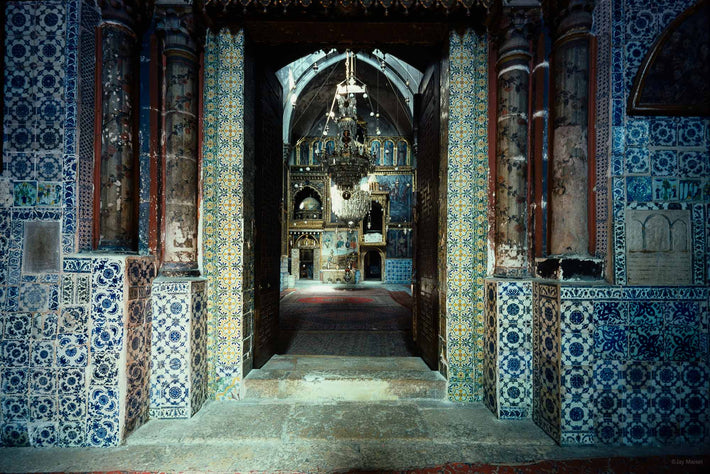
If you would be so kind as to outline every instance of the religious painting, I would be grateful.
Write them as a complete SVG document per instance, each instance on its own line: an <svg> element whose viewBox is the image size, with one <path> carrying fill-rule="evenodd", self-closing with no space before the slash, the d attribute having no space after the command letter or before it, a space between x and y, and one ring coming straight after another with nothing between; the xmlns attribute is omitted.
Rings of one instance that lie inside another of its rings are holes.
<svg viewBox="0 0 710 474"><path fill-rule="evenodd" d="M394 142L391 140L386 140L384 144L384 166L392 166L394 161Z"/></svg>
<svg viewBox="0 0 710 474"><path fill-rule="evenodd" d="M397 145L397 159L396 164L399 166L406 166L407 162L408 146L406 142L402 140L400 140Z"/></svg>
<svg viewBox="0 0 710 474"><path fill-rule="evenodd" d="M326 152L326 154L330 154L334 152L335 146L335 141L331 139L327 141L325 146Z"/></svg>
<svg viewBox="0 0 710 474"><path fill-rule="evenodd" d="M313 142L313 164L316 165L320 165L321 163L322 147L322 142L319 140L317 140Z"/></svg>
<svg viewBox="0 0 710 474"><path fill-rule="evenodd" d="M403 230L388 230L387 235L387 241L386 254L387 258L412 258L412 232Z"/></svg>
<svg viewBox="0 0 710 474"><path fill-rule="evenodd" d="M373 140L371 144L371 149L370 151L375 163L378 165L382 165L380 151L381 145L379 141L375 140Z"/></svg>
<svg viewBox="0 0 710 474"><path fill-rule="evenodd" d="M298 163L300 165L308 165L309 163L309 144L305 141L301 143L300 147L300 151Z"/></svg>
<svg viewBox="0 0 710 474"><path fill-rule="evenodd" d="M412 221L412 202L413 180L411 174L401 174L399 175L377 175L376 178L381 191L388 191L390 199L389 213L391 222L399 223Z"/></svg>
<svg viewBox="0 0 710 474"><path fill-rule="evenodd" d="M325 270L340 269L344 268L348 262L348 258L357 258L358 250L358 231L324 231L322 235L321 268Z"/></svg>

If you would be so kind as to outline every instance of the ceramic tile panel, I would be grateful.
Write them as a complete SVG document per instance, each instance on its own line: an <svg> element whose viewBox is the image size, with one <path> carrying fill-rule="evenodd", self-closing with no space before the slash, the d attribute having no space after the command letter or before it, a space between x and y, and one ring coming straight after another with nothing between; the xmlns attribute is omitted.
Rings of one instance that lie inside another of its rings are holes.
<svg viewBox="0 0 710 474"><path fill-rule="evenodd" d="M707 440L707 415L698 409L707 405L709 370L707 341L708 291L707 287L628 287L585 285L566 285L561 287L562 376L560 389L562 398L561 431L560 444L655 445L659 446L698 443ZM565 331L579 337L565 338Z"/></svg>
<svg viewBox="0 0 710 474"><path fill-rule="evenodd" d="M76 123L76 46L79 2L75 0L47 0L49 1L5 2L2 7L5 11L5 68L3 124L4 128L3 169L0 178L0 314L12 321L12 330L0 333L0 345L5 356L2 370L14 370L8 382L3 382L0 398L6 398L6 389L25 400L24 404L3 406L5 412L26 408L27 417L0 416L0 446L28 445L47 446L67 445L71 436L61 429L58 393L77 394L86 383L84 372L87 366L88 334L80 333L87 328L86 321L79 321L72 328L82 330L67 335L67 327L60 324L65 299L84 292L86 281L81 288L62 282L60 275L63 269L30 274L25 268L25 232L36 222L58 222L57 252L61 256L75 251L75 156L68 149Z"/></svg>
<svg viewBox="0 0 710 474"><path fill-rule="evenodd" d="M385 282L395 284L411 284L412 280L412 259L393 259L389 258L385 260Z"/></svg>
<svg viewBox="0 0 710 474"><path fill-rule="evenodd" d="M561 357L560 336L560 289L558 285L533 282L532 287L532 303L533 307L532 336L533 353L532 374L533 395L532 414L533 421L559 444L561 437L561 389L560 382L561 372L560 361Z"/></svg>
<svg viewBox="0 0 710 474"><path fill-rule="evenodd" d="M155 280L152 293L153 320L152 335L152 366L150 388L150 418L188 418L198 411L207 396L207 354L206 333L207 325L205 295L206 288L204 279L186 278L161 278Z"/></svg>
<svg viewBox="0 0 710 474"><path fill-rule="evenodd" d="M487 144L488 114L487 99L488 95L487 38L468 30L462 34L451 32L449 44L449 94L447 195L446 236L446 303L447 315L449 332L446 336L448 357L449 398L459 401L474 401L484 399L484 350L481 338L484 330L484 277L487 271L488 193L488 148ZM460 342L450 330L462 321L469 325L472 338ZM459 357L451 357L455 354L463 354Z"/></svg>
<svg viewBox="0 0 710 474"><path fill-rule="evenodd" d="M484 334L486 357L484 361L484 402L499 418L516 419L530 417L532 409L532 283L528 281L497 280L486 280L486 298L485 302L486 314Z"/></svg>
<svg viewBox="0 0 710 474"><path fill-rule="evenodd" d="M225 29L216 33L208 32L205 44L203 174L204 189L202 206L203 224L203 250L204 274L208 280L209 292L207 300L208 328L208 366L210 394L219 399L237 397L242 374L242 352L244 305L243 284L245 259L243 201L244 177L244 34L242 30L235 34Z"/></svg>
<svg viewBox="0 0 710 474"><path fill-rule="evenodd" d="M710 120L699 117L633 117L625 115L625 107L633 80L643 59L656 39L677 16L693 4L693 0L655 2L652 8L647 3L628 0L601 2L604 7L595 10L595 21L603 30L606 19L611 18L611 29L616 37L611 43L611 70L609 75L612 79L611 95L613 132L611 136L612 163L611 175L620 177L612 187L621 191L612 193L613 205L613 247L615 280L617 284L626 284L626 230L624 224L624 209L649 205L656 208L698 205L698 211L693 212L693 285L706 285L710 276L707 271L709 258L704 235L707 219L702 208L708 203L707 182L707 167L710 145L707 132ZM607 123L604 115L597 115L597 129L606 129ZM621 158L624 164L623 169L612 164ZM611 15L607 15L607 3L612 4ZM598 94L598 100L607 98ZM598 175L605 170L598 170Z"/></svg>

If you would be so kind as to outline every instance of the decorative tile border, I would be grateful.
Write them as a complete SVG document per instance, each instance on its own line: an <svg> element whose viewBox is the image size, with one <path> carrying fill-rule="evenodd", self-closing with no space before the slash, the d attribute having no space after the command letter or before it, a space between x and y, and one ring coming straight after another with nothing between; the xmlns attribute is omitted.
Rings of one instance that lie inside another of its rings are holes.
<svg viewBox="0 0 710 474"><path fill-rule="evenodd" d="M244 116L244 31L233 34L225 28L218 33L208 32L205 47L203 182L203 236L204 273L208 280L208 365L210 393L217 398L237 398L242 374L243 305L244 237L243 218Z"/></svg>
<svg viewBox="0 0 710 474"><path fill-rule="evenodd" d="M487 271L488 193L488 148L487 144L488 122L488 45L487 38L468 30L462 35L452 31L449 44L449 95L448 148L446 238L446 327L449 397L457 401L483 400L484 352L483 348L484 314L484 277Z"/></svg>

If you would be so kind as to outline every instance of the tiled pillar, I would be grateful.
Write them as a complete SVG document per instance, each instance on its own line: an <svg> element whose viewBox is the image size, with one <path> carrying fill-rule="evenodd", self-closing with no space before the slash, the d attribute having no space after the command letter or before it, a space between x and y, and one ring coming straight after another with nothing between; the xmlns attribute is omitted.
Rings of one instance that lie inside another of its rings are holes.
<svg viewBox="0 0 710 474"><path fill-rule="evenodd" d="M530 46L525 33L527 20L525 11L515 9L515 13L507 12L504 16L504 31L498 45L498 57L496 65L497 83L496 164L495 209L495 275L503 277L517 277L529 275L528 222L528 128L529 124L528 109L528 98L530 67Z"/></svg>
<svg viewBox="0 0 710 474"><path fill-rule="evenodd" d="M102 447L119 445L129 433L146 421L148 416L148 396L150 340L150 288L155 272L154 258L150 257L111 255L91 256L73 255L63 258L62 289L61 293L62 309L57 325L56 354L59 378L57 401L49 407L59 414L58 429L63 445Z"/></svg>
<svg viewBox="0 0 710 474"><path fill-rule="evenodd" d="M532 408L532 283L528 281L519 281L488 279L485 284L484 346L485 350L483 382L484 388L484 403L499 419L519 419L531 416Z"/></svg>
<svg viewBox="0 0 710 474"><path fill-rule="evenodd" d="M153 319L152 342L152 367L150 383L150 418L189 418L199 410L207 397L207 327L206 280L201 278L173 278L159 277L154 280L152 298Z"/></svg>
<svg viewBox="0 0 710 474"><path fill-rule="evenodd" d="M552 143L549 204L550 211L549 228L551 255L568 255L585 256L589 254L588 205L589 172L588 167L588 130L590 47L589 31L592 24L592 2L588 0L571 0L557 28L557 37L554 43L551 76L553 80L551 104L552 124Z"/></svg>
<svg viewBox="0 0 710 474"><path fill-rule="evenodd" d="M595 443L594 428L593 372L594 368L592 310L589 302L571 303L560 296L570 293L564 285L540 283L535 282L533 289L533 420L560 445L586 445Z"/></svg>
<svg viewBox="0 0 710 474"><path fill-rule="evenodd" d="M97 159L100 170L95 192L99 194L98 234L95 238L99 248L117 250L137 250L137 190L138 186L137 143L134 108L137 104L138 41L136 30L138 25L139 9L136 0L100 0L102 22L99 27L101 32L99 45L100 69L99 93L100 101L98 136L100 155Z"/></svg>
<svg viewBox="0 0 710 474"><path fill-rule="evenodd" d="M162 262L160 271L161 275L198 275L197 254L197 229L198 133L197 115L198 111L198 79L199 59L197 55L197 45L194 39L194 18L190 7L163 7L155 14L159 17L158 29L164 40L164 98L162 139L164 147L163 172Z"/></svg>

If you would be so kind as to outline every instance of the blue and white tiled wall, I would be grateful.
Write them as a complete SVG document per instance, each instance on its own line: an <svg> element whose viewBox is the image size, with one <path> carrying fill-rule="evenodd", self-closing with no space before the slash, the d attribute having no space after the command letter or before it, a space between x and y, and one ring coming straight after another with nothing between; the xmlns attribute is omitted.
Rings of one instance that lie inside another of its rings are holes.
<svg viewBox="0 0 710 474"><path fill-rule="evenodd" d="M75 253L90 248L91 191L91 146L79 165L79 136L94 136L82 128L78 115L78 42L84 4L77 0L44 0L5 2L5 90L3 167L0 184L0 446L115 446L148 417L151 309L150 300L151 284L156 272L153 257ZM43 225L57 229L56 248L46 241L40 243L51 257L52 264L33 271L26 261L37 252L29 252L27 235L42 233ZM95 9L88 21L91 31L97 19Z"/></svg>
<svg viewBox="0 0 710 474"><path fill-rule="evenodd" d="M115 446L129 433L148 419L148 402L149 362L145 354L150 352L150 291L155 269L153 257L99 256L77 255L63 258L58 310L53 312L20 311L5 315L2 361L2 446Z"/></svg>
<svg viewBox="0 0 710 474"><path fill-rule="evenodd" d="M710 372L708 368L708 288L656 287L582 286L535 283L533 336L534 352L533 375L533 420L560 444L661 445L699 444L710 440L710 428L708 415Z"/></svg>
<svg viewBox="0 0 710 474"><path fill-rule="evenodd" d="M485 351L483 380L484 386L484 404L501 419L519 419L531 416L532 404L532 282L491 279L486 281L485 306L484 342Z"/></svg>
<svg viewBox="0 0 710 474"><path fill-rule="evenodd" d="M402 284L411 284L412 280L412 259L397 259L389 258L385 260L385 283Z"/></svg>
<svg viewBox="0 0 710 474"><path fill-rule="evenodd" d="M207 325L206 280L199 278L160 278L154 280L152 296L153 316L152 339L152 363L150 397L150 418L188 418L198 411L207 397Z"/></svg>
<svg viewBox="0 0 710 474"><path fill-rule="evenodd" d="M626 115L627 100L640 65L653 43L670 23L687 8L694 4L693 0L664 0L656 2L641 0L612 0L611 46L612 62L611 68L612 130L611 164L614 234L614 275L616 284L627 284L625 212L629 209L690 209L692 217L693 245L693 261L692 284L697 285L707 284L710 277L710 249L707 236L710 231L710 120L706 117L643 117Z"/></svg>

